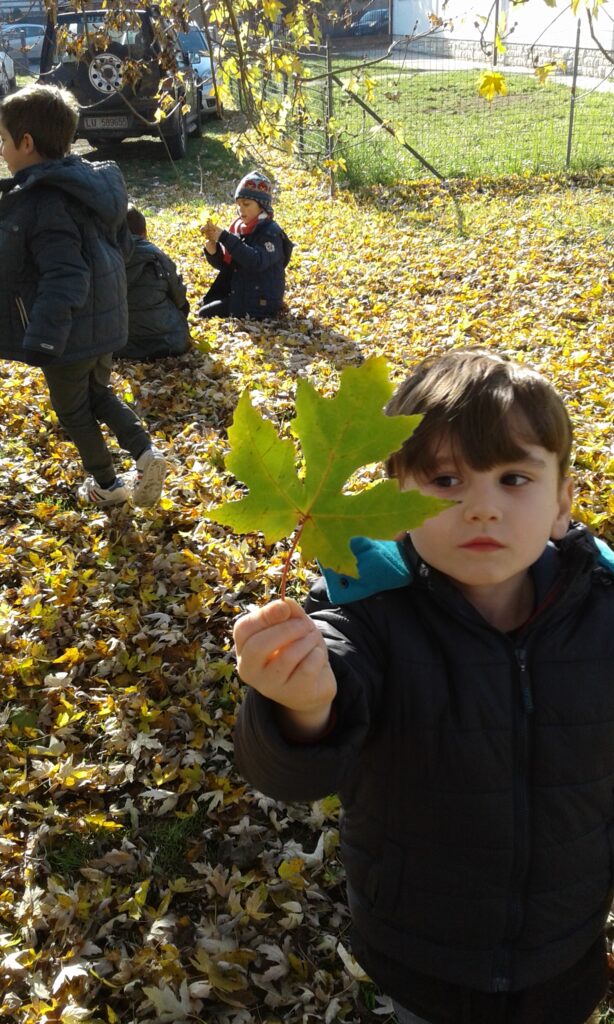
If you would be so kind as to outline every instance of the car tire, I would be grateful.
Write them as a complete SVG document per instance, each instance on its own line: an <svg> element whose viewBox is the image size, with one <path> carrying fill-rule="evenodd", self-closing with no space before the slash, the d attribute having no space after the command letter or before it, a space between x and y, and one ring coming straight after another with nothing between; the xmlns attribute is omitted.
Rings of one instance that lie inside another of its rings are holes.
<svg viewBox="0 0 614 1024"><path fill-rule="evenodd" d="M173 119L176 126L175 130L164 136L169 153L172 159L176 161L185 158L187 151L187 144L188 134L186 117L179 110Z"/></svg>
<svg viewBox="0 0 614 1024"><path fill-rule="evenodd" d="M113 42L105 50L90 50L85 58L79 61L73 75L73 81L69 87L82 105L88 105L96 101L100 102L102 96L109 97L95 86L90 78L90 69L93 59L103 57L107 54L117 58L122 61L128 56L128 48ZM119 97L126 90L125 86L116 97L118 104L122 102ZM52 80L54 84L63 84L54 76ZM128 86L126 94L130 95L131 91Z"/></svg>

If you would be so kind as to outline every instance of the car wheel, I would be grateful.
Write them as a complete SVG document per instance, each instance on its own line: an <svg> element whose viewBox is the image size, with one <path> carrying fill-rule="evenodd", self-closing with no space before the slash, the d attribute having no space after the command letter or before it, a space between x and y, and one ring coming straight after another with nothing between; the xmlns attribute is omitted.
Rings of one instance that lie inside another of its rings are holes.
<svg viewBox="0 0 614 1024"><path fill-rule="evenodd" d="M119 52L122 48L112 43L107 50L91 53L84 59L79 61L75 70L73 91L82 105L89 105L95 101L101 101L101 96L110 96L118 93L122 88L122 68L123 60ZM122 102L116 94L117 103Z"/></svg>
<svg viewBox="0 0 614 1024"><path fill-rule="evenodd" d="M173 119L176 126L175 130L165 136L165 139L169 154L173 160L179 160L184 158L187 153L187 141L188 135L186 118L179 110Z"/></svg>

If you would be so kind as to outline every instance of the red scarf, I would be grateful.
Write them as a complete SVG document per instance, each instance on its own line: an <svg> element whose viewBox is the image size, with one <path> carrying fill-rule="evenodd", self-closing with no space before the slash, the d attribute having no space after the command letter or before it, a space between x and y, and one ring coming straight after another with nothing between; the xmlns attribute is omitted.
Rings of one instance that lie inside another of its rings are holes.
<svg viewBox="0 0 614 1024"><path fill-rule="evenodd" d="M243 237L251 234L261 221L271 219L271 215L263 211L257 217L245 223L240 215L233 221L228 229L229 233ZM232 258L229 252L225 248L222 243L220 243L223 253L224 262L228 264L232 262Z"/></svg>

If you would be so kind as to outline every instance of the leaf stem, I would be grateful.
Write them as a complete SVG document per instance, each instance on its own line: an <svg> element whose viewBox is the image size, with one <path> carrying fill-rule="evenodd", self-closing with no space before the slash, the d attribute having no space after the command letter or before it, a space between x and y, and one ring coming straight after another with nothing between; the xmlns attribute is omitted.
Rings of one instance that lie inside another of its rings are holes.
<svg viewBox="0 0 614 1024"><path fill-rule="evenodd" d="M294 534L291 546L286 557L282 573L280 591L280 599L285 601L286 585L292 557L298 545L306 520L304 519L300 521L300 522Z"/></svg>

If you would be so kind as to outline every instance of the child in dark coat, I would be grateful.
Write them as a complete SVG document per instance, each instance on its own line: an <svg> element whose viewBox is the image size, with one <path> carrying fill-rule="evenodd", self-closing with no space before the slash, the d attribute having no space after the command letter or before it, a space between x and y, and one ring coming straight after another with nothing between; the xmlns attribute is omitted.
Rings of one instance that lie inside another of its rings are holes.
<svg viewBox="0 0 614 1024"><path fill-rule="evenodd" d="M0 182L0 357L42 367L57 418L76 446L88 476L77 492L82 501L103 506L119 504L131 498L136 505L149 506L159 499L167 465L133 410L114 394L111 385L112 351L125 343L128 327L124 247L127 200L124 179L115 162L92 163L68 154L78 121L78 107L69 93L53 86L31 85L0 101L0 134L2 155L12 176ZM137 463L132 489L116 474L113 459L101 432L100 423L106 424Z"/></svg>
<svg viewBox="0 0 614 1024"><path fill-rule="evenodd" d="M127 345L113 354L119 357L134 360L148 360L180 355L190 348L190 336L187 318L189 311L186 288L174 262L169 256L148 240L146 219L140 210L129 203L127 217L127 222L132 242L132 249L126 263L128 311L129 324Z"/></svg>
<svg viewBox="0 0 614 1024"><path fill-rule="evenodd" d="M271 182L259 171L252 171L240 181L234 194L239 214L226 231L209 220L202 230L206 238L205 253L208 262L220 272L203 299L197 314L202 317L242 317L247 315L258 320L277 315L282 304L285 287L285 268L289 261L293 245L285 233L273 218Z"/></svg>
<svg viewBox="0 0 614 1024"><path fill-rule="evenodd" d="M337 791L343 806L340 833L353 926L353 951L373 979L392 997L401 1024L583 1024L607 990L606 925L614 881L614 553L583 526L569 523L571 425L561 398L541 375L488 352L455 352L425 360L390 400L388 413L423 416L415 432L389 461L388 468L399 484L454 503L397 542L352 541L362 573L357 581L326 571L303 608L291 600L273 602L243 616L234 627L239 670L249 689L234 732L237 766L256 788L279 801L315 800Z"/></svg>

